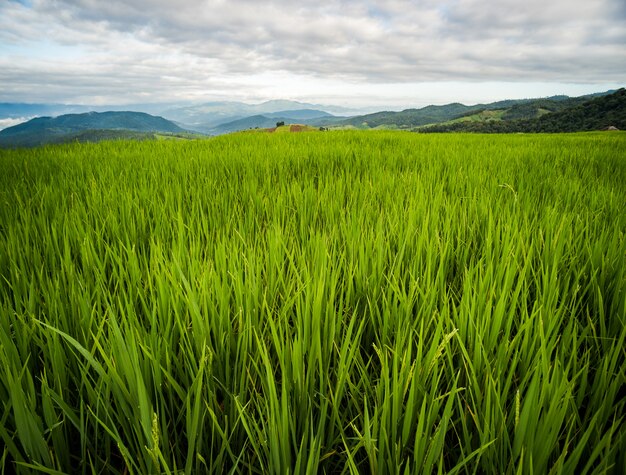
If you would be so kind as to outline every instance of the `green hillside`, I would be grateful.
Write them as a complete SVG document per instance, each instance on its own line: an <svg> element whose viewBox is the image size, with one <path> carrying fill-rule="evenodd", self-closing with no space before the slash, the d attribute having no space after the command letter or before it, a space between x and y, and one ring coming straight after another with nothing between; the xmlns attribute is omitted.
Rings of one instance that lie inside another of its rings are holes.
<svg viewBox="0 0 626 475"><path fill-rule="evenodd" d="M466 106L462 104L456 103L443 106L428 106L421 109L407 109L400 112L394 112L384 111L355 117L341 121L338 125L360 128L375 128L383 126L392 128L407 129L429 124L446 121L471 111L481 110L482 106Z"/></svg>
<svg viewBox="0 0 626 475"><path fill-rule="evenodd" d="M61 143L73 141L94 141L113 138L131 138L146 139L156 132L172 134L184 134L188 132L172 122L160 117L138 112L91 112L80 114L68 114L55 117L41 117L0 131L0 146L9 147L36 146L51 143Z"/></svg>
<svg viewBox="0 0 626 475"><path fill-rule="evenodd" d="M387 111L354 117L338 121L328 121L327 125L338 127L346 127L362 129L396 129L411 130L434 124L450 124L460 122L489 122L502 120L507 121L522 119L534 119L549 113L562 111L582 104L597 96L603 96L610 93L601 93L592 95L573 98L565 96L556 96L548 98L536 99L507 100L486 104L480 104L469 106L458 103L439 106L432 105L419 109L408 109L398 112Z"/></svg>
<svg viewBox="0 0 626 475"><path fill-rule="evenodd" d="M503 114L500 120L468 121L457 121L421 128L421 132L473 132L494 133L543 132L549 133L603 130L611 126L626 131L626 89L621 89L611 94L583 101L566 102L551 110L553 103L543 101L530 108L521 107L520 109L511 108ZM534 117L528 118L529 114Z"/></svg>

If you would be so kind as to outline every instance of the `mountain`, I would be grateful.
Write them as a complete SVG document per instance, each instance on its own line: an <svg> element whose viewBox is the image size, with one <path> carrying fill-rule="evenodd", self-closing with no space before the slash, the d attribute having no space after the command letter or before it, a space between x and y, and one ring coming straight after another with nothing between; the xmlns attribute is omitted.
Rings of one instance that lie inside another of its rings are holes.
<svg viewBox="0 0 626 475"><path fill-rule="evenodd" d="M432 105L419 109L408 109L398 112L387 111L353 117L340 121L334 125L364 129L375 128L386 128L410 130L432 124L439 124L455 120L473 122L485 119L494 120L508 120L536 118L548 113L555 112L579 105L592 98L605 96L615 91L607 92L573 98L566 96L554 96L549 98L535 99L506 100L487 104L480 104L469 106L458 103L454 103L440 106ZM493 113L489 111L499 111Z"/></svg>
<svg viewBox="0 0 626 475"><path fill-rule="evenodd" d="M181 103L142 103L119 105L112 104L102 105L87 105L44 103L6 103L0 103L0 130L22 123L36 117L56 117L61 115L74 114L79 114L89 112L109 112L114 111L121 112L130 111L143 112L151 115L162 116L161 112L165 109L169 109L181 107ZM183 124L182 128L186 128Z"/></svg>
<svg viewBox="0 0 626 475"><path fill-rule="evenodd" d="M339 107L318 105L286 100L274 100L256 104L248 104L240 102L225 101L221 102L212 102L184 107L173 108L162 111L161 116L180 124L186 128L205 132L221 124L225 124L249 117L260 115L278 117L288 117L293 116L293 120L302 120L302 114L310 114L310 118L323 117L326 113L329 117L333 113L343 113L349 110Z"/></svg>
<svg viewBox="0 0 626 475"><path fill-rule="evenodd" d="M219 135L227 133L249 129L274 127L277 122L291 123L295 123L307 125L317 125L317 123L322 121L326 122L336 117L322 111L311 110L305 109L306 110L284 111L280 111L275 113L271 113L255 115L219 124L212 127L198 127L197 129L210 135Z"/></svg>
<svg viewBox="0 0 626 475"><path fill-rule="evenodd" d="M20 103L0 103L0 120L13 119L13 120L22 119L23 122L32 118L46 116L55 117L60 115L73 114L78 114L92 111L96 112L119 111L131 111L144 112L153 115L159 115L164 108L171 108L176 106L175 104L161 103L154 104L146 103L119 105L86 105L64 104Z"/></svg>
<svg viewBox="0 0 626 475"><path fill-rule="evenodd" d="M440 106L431 105L420 109L407 109L399 112L385 111L350 118L340 122L340 125L356 127L357 128L368 128L387 127L392 128L407 129L431 123L442 122L461 115L471 111L479 110L481 106L467 106L457 103Z"/></svg>
<svg viewBox="0 0 626 475"><path fill-rule="evenodd" d="M460 120L424 127L419 131L428 132L475 132L488 133L539 132L552 133L603 130L611 126L622 130L626 130L626 89L622 88L609 95L593 95L591 99L585 97L563 102L565 106L557 110L551 111L547 109L542 113L529 118L527 114L512 114L510 109L501 116L500 120L488 120L482 121ZM549 107L551 103L541 105Z"/></svg>
<svg viewBox="0 0 626 475"><path fill-rule="evenodd" d="M35 146L50 143L57 143L70 141L84 137L122 137L130 135L135 137L156 132L174 134L183 134L188 132L175 124L163 118L140 112L119 112L112 111L103 113L93 112L62 115L54 118L48 117L39 117L0 131L0 146L10 147L23 146ZM107 133L103 131L114 131L117 133Z"/></svg>
<svg viewBox="0 0 626 475"><path fill-rule="evenodd" d="M269 128L275 126L276 123L280 121L285 121L284 118L269 117L262 115L256 115L240 119L238 119L224 124L220 124L212 128L207 130L207 133L211 135L219 135L242 130L258 128Z"/></svg>
<svg viewBox="0 0 626 475"><path fill-rule="evenodd" d="M189 137L190 130L216 135L241 130L272 127L279 122L331 127L369 129L378 128L412 130L431 132L451 131L474 132L564 132L582 130L596 130L612 126L626 130L624 114L624 89L576 97L558 96L536 99L507 100L486 104L467 105L455 103L440 106L432 105L417 109L413 108L400 111L385 111L350 117L338 117L331 114L331 107L292 101L277 100L256 104L236 102L213 102L187 107L168 107L165 118L142 112L115 111L62 114L55 118L41 117L0 130L0 146L30 146L71 141L95 141L114 138L128 138L137 139L154 138L154 134L176 134ZM62 110L79 110L87 106L0 103L0 126L6 126L44 111L52 115ZM157 109L159 104L145 105L136 106Z"/></svg>
<svg viewBox="0 0 626 475"><path fill-rule="evenodd" d="M323 118L331 118L335 116L324 111L311 109L303 109L299 110L284 110L276 112L262 114L266 117L271 118L285 118L291 121L306 120L318 119Z"/></svg>

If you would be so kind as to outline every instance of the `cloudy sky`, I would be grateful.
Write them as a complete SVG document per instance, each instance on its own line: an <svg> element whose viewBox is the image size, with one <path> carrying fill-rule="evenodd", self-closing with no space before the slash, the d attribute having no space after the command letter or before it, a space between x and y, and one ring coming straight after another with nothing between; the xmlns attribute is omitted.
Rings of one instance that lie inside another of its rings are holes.
<svg viewBox="0 0 626 475"><path fill-rule="evenodd" d="M0 0L0 102L54 102L84 104L116 104L200 101L227 99L254 102L277 98L353 106L384 106L405 107L456 101L472 103L508 98L535 97L559 94L577 95L626 86L626 0L325 0L310 1L216 0Z"/></svg>

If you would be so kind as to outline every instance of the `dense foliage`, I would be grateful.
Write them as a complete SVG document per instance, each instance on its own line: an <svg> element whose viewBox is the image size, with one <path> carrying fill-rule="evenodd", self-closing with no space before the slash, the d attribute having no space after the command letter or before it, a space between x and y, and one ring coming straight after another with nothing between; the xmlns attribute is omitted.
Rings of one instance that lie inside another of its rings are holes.
<svg viewBox="0 0 626 475"><path fill-rule="evenodd" d="M611 95L595 98L572 107L560 107L554 108L554 104L564 104L560 102L537 102L515 106L507 111L500 121L470 122L462 122L434 125L420 129L421 132L469 132L492 133L533 133L542 132L547 133L593 131L606 129L611 126L622 130L626 130L626 89L621 89ZM528 118L528 114L533 114L536 118Z"/></svg>
<svg viewBox="0 0 626 475"><path fill-rule="evenodd" d="M560 100L540 99L517 104L506 110L502 117L502 120L533 119L547 113L557 112L580 104L587 101L584 99L579 99L569 98L566 100Z"/></svg>
<svg viewBox="0 0 626 475"><path fill-rule="evenodd" d="M202 141L103 143L0 152L0 470L6 473L274 473L619 473L626 456L626 344L626 136L620 133L555 136L422 135L405 133L330 132L302 134L243 134Z"/></svg>

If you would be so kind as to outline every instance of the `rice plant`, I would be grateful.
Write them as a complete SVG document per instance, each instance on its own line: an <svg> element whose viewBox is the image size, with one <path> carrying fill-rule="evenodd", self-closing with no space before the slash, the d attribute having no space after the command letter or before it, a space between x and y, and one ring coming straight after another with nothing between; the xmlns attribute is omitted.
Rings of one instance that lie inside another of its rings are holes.
<svg viewBox="0 0 626 475"><path fill-rule="evenodd" d="M80 144L0 152L0 473L378 473L621 474L626 462L626 134L521 135L420 135L396 132L327 132L299 134L240 134L201 141Z"/></svg>

